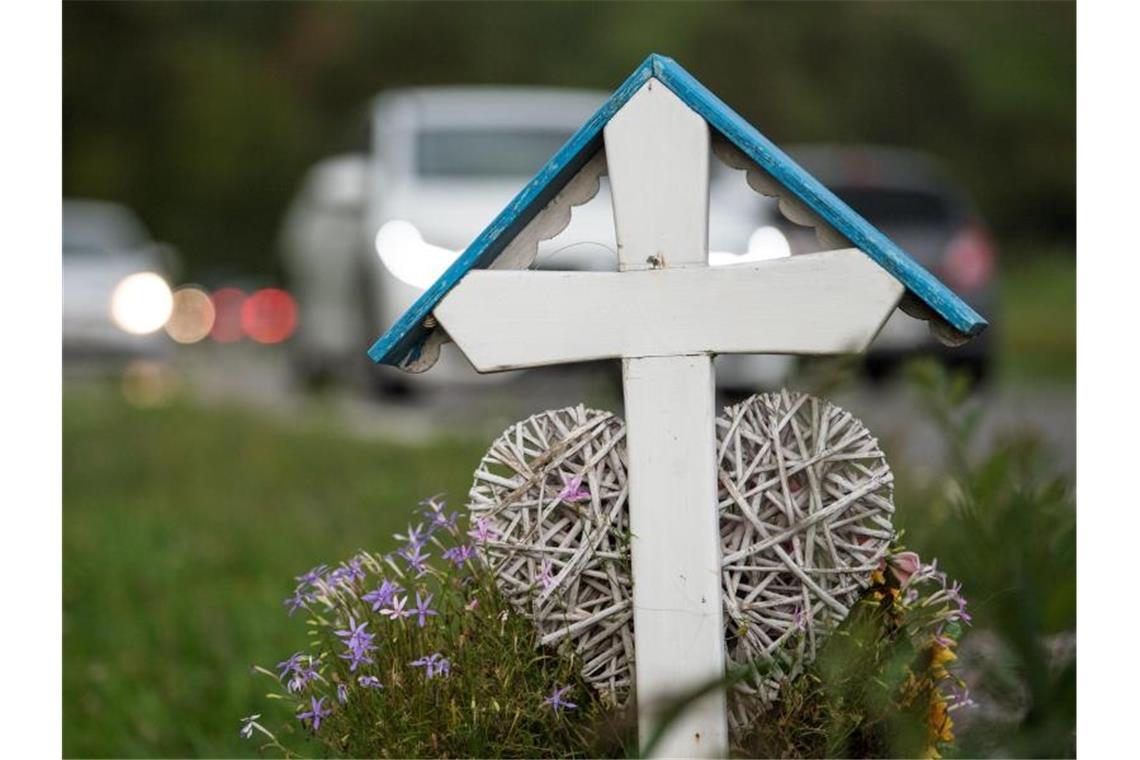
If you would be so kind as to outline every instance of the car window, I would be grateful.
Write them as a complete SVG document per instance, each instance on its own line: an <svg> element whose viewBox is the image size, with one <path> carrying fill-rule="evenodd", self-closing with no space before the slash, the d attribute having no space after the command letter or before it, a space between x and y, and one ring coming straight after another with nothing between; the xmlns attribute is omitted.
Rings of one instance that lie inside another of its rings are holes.
<svg viewBox="0 0 1140 760"><path fill-rule="evenodd" d="M132 212L124 207L113 204L97 202L65 201L63 208L63 241L65 254L85 253L90 254L103 250L126 250L144 245L149 239L149 234Z"/></svg>
<svg viewBox="0 0 1140 760"><path fill-rule="evenodd" d="M416 170L419 175L430 177L438 176L479 178L488 177L531 177L565 144L571 135L570 131L530 129L483 129L479 130L433 130L420 132L416 139Z"/></svg>
<svg viewBox="0 0 1140 760"><path fill-rule="evenodd" d="M954 209L949 199L928 191L891 188L851 187L838 186L831 188L840 198L873 225L879 226L894 225L943 225L951 223L954 217Z"/></svg>

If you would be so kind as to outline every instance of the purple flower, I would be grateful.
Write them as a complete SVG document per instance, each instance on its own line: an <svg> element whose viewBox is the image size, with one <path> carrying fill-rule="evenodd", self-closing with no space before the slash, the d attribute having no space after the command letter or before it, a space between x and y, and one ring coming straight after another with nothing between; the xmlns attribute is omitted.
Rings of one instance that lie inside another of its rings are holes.
<svg viewBox="0 0 1140 760"><path fill-rule="evenodd" d="M956 603L958 607L957 611L951 615L951 619L958 619L967 624L972 623L972 617L966 610L967 604L967 600L961 593L961 587L960 583L956 582L950 587L950 599Z"/></svg>
<svg viewBox="0 0 1140 760"><path fill-rule="evenodd" d="M348 585L349 581L346 570L342 567L338 567L328 574L325 580L326 584L331 587L334 587L338 585Z"/></svg>
<svg viewBox="0 0 1140 760"><path fill-rule="evenodd" d="M552 562L548 559L543 559L538 579L544 591L549 590L555 584L555 579L552 573Z"/></svg>
<svg viewBox="0 0 1140 760"><path fill-rule="evenodd" d="M421 599L420 592L416 593L416 608L409 613L409 617L418 617L418 623L420 628L424 627L428 616L436 616L438 612L430 608L430 604L434 595L430 594L425 599Z"/></svg>
<svg viewBox="0 0 1140 760"><path fill-rule="evenodd" d="M414 667L424 667L426 676L429 680L438 675L448 675L450 672L450 661L442 656L440 653L436 652L411 662L410 665Z"/></svg>
<svg viewBox="0 0 1140 760"><path fill-rule="evenodd" d="M358 678L358 682L362 687L376 689L382 689L383 685L377 677L372 675L364 675L359 677Z"/></svg>
<svg viewBox="0 0 1140 760"><path fill-rule="evenodd" d="M356 556L345 562L329 573L325 581L329 586L335 586L340 585L346 587L350 587L354 582L366 580L366 574L362 566L363 560L360 556Z"/></svg>
<svg viewBox="0 0 1140 760"><path fill-rule="evenodd" d="M306 608L308 602L312 601L312 595L304 592L302 587L297 587L292 596L284 600L283 604L289 607L289 613L290 618L298 608Z"/></svg>
<svg viewBox="0 0 1140 760"><path fill-rule="evenodd" d="M287 659L276 664L276 666L279 670L279 678L283 679L287 675L292 672L297 671L301 666L301 659L304 655L300 652L296 652Z"/></svg>
<svg viewBox="0 0 1140 760"><path fill-rule="evenodd" d="M452 561L457 567L462 565L474 555L475 551L474 547L468 544L464 544L451 548L443 553L443 558Z"/></svg>
<svg viewBox="0 0 1140 760"><path fill-rule="evenodd" d="M556 686L552 694L544 698L544 703L550 706L556 713L561 710L569 709L573 709L578 706L574 703L563 700L563 695L573 687L567 686L560 688Z"/></svg>
<svg viewBox="0 0 1140 760"><path fill-rule="evenodd" d="M314 696L311 699L311 709L297 714L297 718L303 723L306 721L310 722L310 727L314 732L318 730L322 719L331 715L331 709L326 709L324 706L325 697L318 698Z"/></svg>
<svg viewBox="0 0 1140 760"><path fill-rule="evenodd" d="M422 544L410 544L396 553L408 562L410 568L417 572L417 577L426 572L426 560L432 555L422 553Z"/></svg>
<svg viewBox="0 0 1140 760"><path fill-rule="evenodd" d="M307 664L299 663L293 669L294 676L287 682L287 689L294 694L301 691L308 685L310 681L317 680L324 680L317 670L312 667L313 658L309 655Z"/></svg>
<svg viewBox="0 0 1140 760"><path fill-rule="evenodd" d="M348 696L347 687L342 683L337 684L337 698L339 703L344 704L347 702Z"/></svg>
<svg viewBox="0 0 1140 760"><path fill-rule="evenodd" d="M386 616L393 620L396 620L411 615L410 611L405 610L405 606L407 601L407 597L394 596L389 607L380 610L381 614Z"/></svg>
<svg viewBox="0 0 1140 760"><path fill-rule="evenodd" d="M328 569L326 564L322 564L295 578L303 588L305 584L316 587L322 579L324 574Z"/></svg>
<svg viewBox="0 0 1140 760"><path fill-rule="evenodd" d="M964 707L976 706L977 703L969 696L969 689L963 685L960 687L956 685L951 687L951 693L948 708L949 712Z"/></svg>
<svg viewBox="0 0 1140 760"><path fill-rule="evenodd" d="M354 618L350 615L347 629L335 631L336 635L344 640L346 651L341 657L350 661L350 671L355 671L359 665L374 662L368 654L376 649L373 643L374 635L365 631L367 621L356 625Z"/></svg>
<svg viewBox="0 0 1140 760"><path fill-rule="evenodd" d="M392 537L404 542L410 547L422 547L430 535L430 531L425 531L422 524L412 528L410 525L406 535L396 534Z"/></svg>
<svg viewBox="0 0 1140 760"><path fill-rule="evenodd" d="M360 598L364 601L371 604L373 611L378 611L390 603L395 593L401 592L401 587L397 584L385 579L380 586L364 595Z"/></svg>
<svg viewBox="0 0 1140 760"><path fill-rule="evenodd" d="M802 631L806 630L807 618L805 611L801 606L797 604L793 617L793 623L796 629Z"/></svg>
<svg viewBox="0 0 1140 760"><path fill-rule="evenodd" d="M243 724L239 732L241 737L247 739L251 738L253 730L256 727L260 728L256 721L260 718L260 714L256 714L244 717L241 720Z"/></svg>
<svg viewBox="0 0 1140 760"><path fill-rule="evenodd" d="M468 531L468 535L480 542L487 542L495 539L499 536L489 525L490 521L488 517L481 517L476 520L476 526L474 530Z"/></svg>
<svg viewBox="0 0 1140 760"><path fill-rule="evenodd" d="M438 500L436 496L421 503L426 507L421 514L429 521L429 525L434 529L442 528L454 533L458 517L459 516L457 512L446 513L445 508L445 502Z"/></svg>
<svg viewBox="0 0 1140 760"><path fill-rule="evenodd" d="M559 473L564 486L557 497L560 501L571 503L586 500L590 498L590 492L586 489L582 488L582 475L578 475L568 478L565 473Z"/></svg>

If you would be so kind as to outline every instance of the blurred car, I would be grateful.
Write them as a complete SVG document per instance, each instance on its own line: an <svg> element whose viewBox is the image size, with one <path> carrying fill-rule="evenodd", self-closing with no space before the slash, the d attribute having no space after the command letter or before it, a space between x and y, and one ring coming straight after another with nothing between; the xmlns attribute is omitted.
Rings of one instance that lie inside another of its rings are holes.
<svg viewBox="0 0 1140 760"><path fill-rule="evenodd" d="M65 198L63 202L63 346L65 354L106 355L133 355L162 353L170 344L160 332L171 312L173 299L169 283L177 266L177 254L171 246L154 241L134 212L122 205L103 201Z"/></svg>
<svg viewBox="0 0 1140 760"><path fill-rule="evenodd" d="M371 140L367 150L326 159L309 171L286 216L281 251L303 316L295 344L297 351L296 367L306 381L343 373L362 364L368 343L395 321L604 102L605 93L576 90L487 87L441 87L395 91L376 98L369 112ZM615 232L607 178L603 177L597 197L574 209L570 225L556 237L540 242L535 266L540 269L605 271L617 269ZM742 177L737 184L720 181L729 171L714 160L710 191L710 261L714 264L732 263L758 241L755 205L736 196L748 192ZM778 384L791 366L789 357L718 357L718 379L722 387L751 389ZM389 367L375 367L380 387L389 391L413 383L445 384L498 378L478 375L454 345L448 344L430 373L413 377Z"/></svg>
<svg viewBox="0 0 1140 760"><path fill-rule="evenodd" d="M993 324L999 307L996 277L996 252L991 234L965 189L951 180L933 156L912 150L872 146L804 145L790 147L787 152L810 173L943 281ZM927 324L896 310L873 343L866 357L866 366L873 377L886 373L901 359L921 353L932 353L950 364L967 370L977 381L986 378L992 362L993 327L959 348L946 348L930 335ZM811 229L799 227L780 217L777 221L794 255L819 249Z"/></svg>

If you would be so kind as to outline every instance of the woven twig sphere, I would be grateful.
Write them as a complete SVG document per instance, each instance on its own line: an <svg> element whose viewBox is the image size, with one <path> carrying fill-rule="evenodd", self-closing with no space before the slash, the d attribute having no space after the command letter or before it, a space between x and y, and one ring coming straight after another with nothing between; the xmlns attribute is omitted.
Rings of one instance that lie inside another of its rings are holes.
<svg viewBox="0 0 1140 760"><path fill-rule="evenodd" d="M804 663L812 661L822 637L844 619L888 549L893 533L892 474L875 437L851 414L827 401L800 393L783 392L757 395L726 409L717 421L724 602L728 661L737 664L765 662L767 674L740 685L729 717L734 729L745 728L758 708L774 697L780 682L795 677Z"/></svg>
<svg viewBox="0 0 1140 760"><path fill-rule="evenodd" d="M717 419L726 650L729 663L765 662L765 675L738 685L729 720L735 734L776 694L780 682L792 677L812 658L824 635L846 616L892 539L892 475L876 440L857 419L833 404L804 394L784 392L754 396L728 409ZM633 680L632 594L628 555L629 536L624 425L615 415L579 407L544 412L510 427L496 440L479 465L468 501L472 520L484 528L480 552L515 608L534 618L544 644L556 644L569 637L582 661L585 680L622 703Z"/></svg>
<svg viewBox="0 0 1140 760"><path fill-rule="evenodd" d="M627 468L622 421L610 413L577 407L542 412L508 428L493 444L480 463L468 498L471 521L482 529L484 540L476 541L481 555L493 570L499 587L516 609L534 618L544 644L558 646L569 637L581 660L583 677L603 694L623 698L632 682L633 651L631 585L628 552Z"/></svg>

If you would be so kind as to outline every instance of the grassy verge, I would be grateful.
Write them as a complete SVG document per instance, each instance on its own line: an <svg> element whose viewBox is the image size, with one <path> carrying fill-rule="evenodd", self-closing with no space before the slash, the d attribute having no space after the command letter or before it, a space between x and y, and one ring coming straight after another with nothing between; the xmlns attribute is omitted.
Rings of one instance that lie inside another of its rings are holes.
<svg viewBox="0 0 1140 760"><path fill-rule="evenodd" d="M250 756L255 748L238 737L238 718L260 703L265 685L249 675L249 666L297 649L304 640L303 626L286 624L282 600L292 588L291 578L313 565L386 544L418 500L444 489L457 504L465 493L483 445L447 440L420 447L353 440L329 430L288 428L236 410L206 411L179 404L160 410L133 410L111 393L69 393L64 400L64 594L64 753L68 756Z"/></svg>
<svg viewBox="0 0 1140 760"><path fill-rule="evenodd" d="M995 324L999 342L999 368L1003 378L1016 383L1074 382L1076 370L1076 259L1070 252L1056 252L1038 256L1021 256L1002 273L1002 299L1000 321Z"/></svg>

